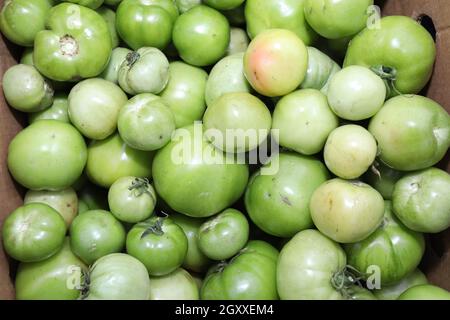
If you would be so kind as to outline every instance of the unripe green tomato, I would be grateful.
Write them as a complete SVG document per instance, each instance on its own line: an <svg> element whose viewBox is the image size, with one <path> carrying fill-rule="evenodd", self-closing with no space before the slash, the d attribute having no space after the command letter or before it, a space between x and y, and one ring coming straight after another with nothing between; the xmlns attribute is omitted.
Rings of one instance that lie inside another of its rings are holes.
<svg viewBox="0 0 450 320"><path fill-rule="evenodd" d="M419 285L428 284L428 281L425 275L418 269L417 269L405 277L400 281L394 284L387 286L383 286L379 289L373 291L374 295L380 300L395 300L404 292L410 288Z"/></svg>
<svg viewBox="0 0 450 320"><path fill-rule="evenodd" d="M28 113L28 120L30 124L40 120L56 120L67 123L70 123L68 112L68 98L67 94L63 93L58 93L54 95L53 104L48 108L44 110L38 112Z"/></svg>
<svg viewBox="0 0 450 320"><path fill-rule="evenodd" d="M270 111L263 102L254 96L248 93L229 93L222 96L213 103L206 111L203 120L206 131L205 134L214 146L223 151L233 153L240 153L249 151L254 149L264 142L269 134L272 122Z"/></svg>
<svg viewBox="0 0 450 320"><path fill-rule="evenodd" d="M230 33L230 41L227 50L226 54L227 56L232 55L238 53L244 52L247 50L249 43L249 39L247 34L246 31L240 28L231 28Z"/></svg>
<svg viewBox="0 0 450 320"><path fill-rule="evenodd" d="M151 287L149 300L199 300L199 290L195 281L191 275L186 270L179 268L169 274L157 277L150 277Z"/></svg>
<svg viewBox="0 0 450 320"><path fill-rule="evenodd" d="M4 74L2 84L5 97L9 105L13 108L23 112L35 112L43 110L49 107L53 102L53 97L54 91L50 84L46 80L33 66L22 64L18 64L8 69Z"/></svg>
<svg viewBox="0 0 450 320"><path fill-rule="evenodd" d="M100 14L107 24L111 39L112 47L113 49L117 47L119 44L119 37L116 30L116 13L111 9L107 7L104 6L99 8L95 11Z"/></svg>
<svg viewBox="0 0 450 320"><path fill-rule="evenodd" d="M33 66L34 66L33 57L33 53L34 51L32 47L26 47L23 52L20 59L19 63L22 64Z"/></svg>
<svg viewBox="0 0 450 320"><path fill-rule="evenodd" d="M355 125L345 125L333 130L330 134L325 145L324 152L325 163L330 171L339 177L345 179L354 179L358 178L366 172L375 160L377 153L377 143L373 136L363 127Z"/></svg>
<svg viewBox="0 0 450 320"><path fill-rule="evenodd" d="M181 14L198 5L201 5L202 1L203 0L175 0L175 2L179 11Z"/></svg>
<svg viewBox="0 0 450 320"><path fill-rule="evenodd" d="M244 66L243 61L244 53L238 53L233 55L225 57L216 64L211 71L206 86L205 93L205 97L207 105L210 106L219 98L224 94L236 92L249 92L252 90L250 85L244 75Z"/></svg>
<svg viewBox="0 0 450 320"><path fill-rule="evenodd" d="M184 13L176 20L173 31L173 42L183 60L188 63L195 66L207 66L216 62L225 55L230 39L230 28L227 19L219 12L214 9L203 5L199 5Z"/></svg>
<svg viewBox="0 0 450 320"><path fill-rule="evenodd" d="M339 125L339 121L337 117L331 110L328 104L326 96L318 90L310 89L304 89L292 93L282 98L277 104L273 116L273 120L272 129L280 131L275 137L280 145L284 147L306 155L312 155L320 152L323 148L329 134Z"/></svg>
<svg viewBox="0 0 450 320"><path fill-rule="evenodd" d="M203 0L203 4L204 3L209 6L218 10L230 10L240 6L246 0Z"/></svg>
<svg viewBox="0 0 450 320"><path fill-rule="evenodd" d="M450 300L450 292L442 288L433 285L426 284L420 285L412 287L407 290L399 296L397 300Z"/></svg>
<svg viewBox="0 0 450 320"><path fill-rule="evenodd" d="M91 9L96 9L102 5L104 1L105 0L65 0L65 2L69 2L83 6L87 7Z"/></svg>
<svg viewBox="0 0 450 320"><path fill-rule="evenodd" d="M158 94L165 88L169 80L169 62L164 54L158 48L144 47L128 54L125 60L119 68L118 81L123 90L129 94L134 95L142 93L149 93Z"/></svg>
<svg viewBox="0 0 450 320"><path fill-rule="evenodd" d="M306 75L308 60L308 53L306 47L300 38L292 31L280 29L271 29L262 32L252 40L244 56L244 71L247 79L255 90L259 93L266 96L271 97L283 96L293 91L300 86Z"/></svg>
<svg viewBox="0 0 450 320"><path fill-rule="evenodd" d="M88 211L90 210L86 202L85 201L80 199L78 202L78 215Z"/></svg>
<svg viewBox="0 0 450 320"><path fill-rule="evenodd" d="M118 85L118 79L119 69L122 64L126 59L127 55L132 52L130 49L121 47L116 47L118 48L113 49L110 60L107 66L103 72L99 75L99 77L114 83Z"/></svg>
<svg viewBox="0 0 450 320"><path fill-rule="evenodd" d="M68 98L69 104L69 116L71 121L83 135L91 139L100 140L104 139L114 133L117 127L118 116L121 109L127 101L127 97L120 87L115 84L100 78L88 79L78 83L71 91Z"/></svg>
<svg viewBox="0 0 450 320"><path fill-rule="evenodd" d="M169 81L165 89L160 95L163 100L171 109L175 118L175 124L177 128L183 127L194 123L194 121L201 120L206 109L205 100L205 89L208 77L208 75L204 70L179 61L176 61L169 64Z"/></svg>

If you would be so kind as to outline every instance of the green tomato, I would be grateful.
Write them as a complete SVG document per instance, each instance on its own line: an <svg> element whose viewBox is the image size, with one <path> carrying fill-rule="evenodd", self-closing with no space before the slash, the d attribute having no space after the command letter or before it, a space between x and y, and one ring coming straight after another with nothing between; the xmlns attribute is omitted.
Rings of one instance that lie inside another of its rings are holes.
<svg viewBox="0 0 450 320"><path fill-rule="evenodd" d="M101 7L96 10L96 12L100 14L107 24L111 39L112 47L113 49L117 47L118 47L120 39L116 30L116 13L111 9L107 7Z"/></svg>
<svg viewBox="0 0 450 320"><path fill-rule="evenodd" d="M374 4L374 0L318 0L306 0L304 8L305 12L305 17L308 23L317 33L326 38L333 39L337 39L356 34L366 27L370 12L369 7Z"/></svg>
<svg viewBox="0 0 450 320"><path fill-rule="evenodd" d="M240 5L244 3L245 0L203 0L203 4L204 3L209 6L218 10L230 10L240 6Z"/></svg>
<svg viewBox="0 0 450 320"><path fill-rule="evenodd" d="M3 2L3 6L0 12L0 32L4 35L12 42L18 45L32 47L37 33L45 29L45 23L48 15L53 4L53 0L9 0Z"/></svg>
<svg viewBox="0 0 450 320"><path fill-rule="evenodd" d="M122 64L126 59L127 55L132 52L132 51L126 48L118 47L114 49L113 49L110 60L107 66L103 72L99 75L99 77L114 83L118 85L118 79L119 69Z"/></svg>
<svg viewBox="0 0 450 320"><path fill-rule="evenodd" d="M40 120L57 120L66 123L70 123L68 112L68 98L67 94L63 93L57 93L54 97L52 105L48 108L44 110L38 112L28 113L28 120L30 124Z"/></svg>
<svg viewBox="0 0 450 320"><path fill-rule="evenodd" d="M418 269L417 269L406 276L398 282L389 286L384 286L378 290L374 290L373 292L376 297L381 300L395 300L404 292L410 288L419 285L428 284L428 281L425 275Z"/></svg>
<svg viewBox="0 0 450 320"><path fill-rule="evenodd" d="M126 103L128 99L125 93L115 84L100 78L95 78L82 81L71 89L68 99L69 105L68 112L71 121L78 130L85 136L90 139L101 140L106 138L116 131L119 112Z"/></svg>
<svg viewBox="0 0 450 320"><path fill-rule="evenodd" d="M282 29L271 29L262 32L252 40L244 56L244 72L247 79L255 90L261 94L270 97L282 96L288 94L298 88L306 76L308 61L308 53L306 47L300 38L296 34L291 31Z"/></svg>
<svg viewBox="0 0 450 320"><path fill-rule="evenodd" d="M223 95L208 107L203 118L204 127L206 136L215 147L226 152L235 153L243 153L255 149L266 140L270 132L272 121L270 111L262 101L253 95L245 93L228 93Z"/></svg>
<svg viewBox="0 0 450 320"><path fill-rule="evenodd" d="M137 224L129 231L126 241L126 250L130 255L135 257L143 263L147 269L148 273L152 276L161 276L169 274L179 268L182 264L185 258L188 248L188 243L187 238L182 229L169 218L162 218L156 216L138 224Z"/></svg>
<svg viewBox="0 0 450 320"><path fill-rule="evenodd" d="M104 69L108 63L110 57L112 46L108 26L101 16L96 12L88 8L68 3L61 3L51 9L46 24L47 30L41 31L36 35L34 47L34 62L38 70L45 76L51 79L61 81L74 81L84 78L94 77L100 74Z"/></svg>
<svg viewBox="0 0 450 320"><path fill-rule="evenodd" d="M318 90L312 89L305 89L296 91L283 97L277 104L273 116L272 130L279 130L278 135L273 135L280 145L284 147L306 155L314 155L322 150L329 135L332 131L338 127L339 121L337 117L331 110L328 104L326 96Z"/></svg>
<svg viewBox="0 0 450 320"><path fill-rule="evenodd" d="M22 206L13 211L5 220L2 229L2 239L5 251L8 255L17 260L23 262L33 262L45 260L59 251L63 244L66 231L66 226L64 220L58 212L46 204L40 203L31 203Z"/></svg>
<svg viewBox="0 0 450 320"><path fill-rule="evenodd" d="M69 2L83 6L93 9L97 9L99 7L103 4L104 0L65 0L65 2Z"/></svg>
<svg viewBox="0 0 450 320"><path fill-rule="evenodd" d="M128 54L125 61L121 65L118 72L118 81L123 90L132 95L135 95L141 93L149 93L158 94L165 88L169 80L169 62L164 54L157 48L146 47L138 49L137 51Z"/></svg>
<svg viewBox="0 0 450 320"><path fill-rule="evenodd" d="M194 123L194 121L201 120L206 108L205 101L205 89L208 77L208 74L202 69L194 67L182 62L176 61L169 64L169 81L165 89L160 95L172 111L175 118L175 123L177 128L183 127Z"/></svg>
<svg viewBox="0 0 450 320"><path fill-rule="evenodd" d="M156 194L153 188L146 178L145 179L134 177L122 177L115 182L108 191L108 201L111 212L118 220L130 223L135 223L140 222L150 217L154 210L156 203Z"/></svg>
<svg viewBox="0 0 450 320"><path fill-rule="evenodd" d="M150 177L152 172L151 170L152 164L153 153L133 149L124 142L118 134L114 134L106 139L92 142L88 148L88 156L86 170L87 175L92 182L103 187L108 188L117 180L122 177L128 176L145 177Z"/></svg>
<svg viewBox="0 0 450 320"><path fill-rule="evenodd" d="M372 186L374 188L382 195L385 200L391 200L394 187L398 180L404 176L404 172L401 172L388 167L381 162L375 161L371 168L364 177L365 182Z"/></svg>
<svg viewBox="0 0 450 320"><path fill-rule="evenodd" d="M327 95L329 104L333 111L342 119L356 121L367 119L372 117L383 107L386 97L386 87L382 79L369 69L361 66L349 66L336 73L330 81Z"/></svg>
<svg viewBox="0 0 450 320"><path fill-rule="evenodd" d="M150 277L151 285L150 300L199 300L199 290L195 281L191 275L186 271L186 270L179 268L167 275L158 277Z"/></svg>
<svg viewBox="0 0 450 320"><path fill-rule="evenodd" d="M446 290L436 286L424 284L425 285L420 285L412 287L407 290L401 294L397 300L450 300L450 293Z"/></svg>
<svg viewBox="0 0 450 320"><path fill-rule="evenodd" d="M51 106L53 102L53 97L54 91L50 83L46 81L33 66L22 64L18 64L8 69L3 76L2 86L5 97L9 105L13 108L23 112L35 112L43 110Z"/></svg>
<svg viewBox="0 0 450 320"><path fill-rule="evenodd" d="M225 55L230 39L230 28L227 19L219 12L202 4L191 9L182 15L176 20L173 31L173 42L181 57L186 62L195 66L207 66L216 62Z"/></svg>
<svg viewBox="0 0 450 320"><path fill-rule="evenodd" d="M71 251L69 238L66 238L63 247L55 254L49 258L39 262L23 263L19 264L15 280L16 300L75 300L81 295L77 284L81 284L82 273L87 271L85 264L77 257Z"/></svg>
<svg viewBox="0 0 450 320"><path fill-rule="evenodd" d="M42 203L46 204L56 210L63 218L66 224L67 228L69 227L78 212L78 198L76 193L73 188L68 188L63 190L57 191L37 191L29 190L25 195L24 200L24 204L33 203Z"/></svg>
<svg viewBox="0 0 450 320"><path fill-rule="evenodd" d="M151 288L150 281L146 268L140 261L129 255L121 253L113 253L99 259L91 268L89 274L89 283L86 288L87 292L84 298L87 300L148 300L150 296L150 292Z"/></svg>
<svg viewBox="0 0 450 320"><path fill-rule="evenodd" d="M198 245L201 251L208 257L214 260L225 260L232 257L240 251L247 243L249 236L249 225L247 219L240 211L233 209L226 209L226 210L204 222L200 227L198 237Z"/></svg>
<svg viewBox="0 0 450 320"><path fill-rule="evenodd" d="M225 209L238 200L245 190L249 173L247 165L238 163L234 156L222 153L206 141L203 134L203 126L198 125L177 129L171 142L157 152L153 162L153 175L156 191L169 206L176 211L194 217L209 217Z"/></svg>
<svg viewBox="0 0 450 320"><path fill-rule="evenodd" d="M244 53L238 53L221 59L213 68L208 78L205 91L206 104L210 106L219 98L226 93L249 92L251 91L251 87L244 75L244 66L243 61Z"/></svg>
<svg viewBox="0 0 450 320"><path fill-rule="evenodd" d="M445 171L435 168L430 168L424 170L408 174L399 180L395 185L392 197L394 211L398 218L409 228L418 232L435 233L444 231L450 227L450 175Z"/></svg>
<svg viewBox="0 0 450 320"><path fill-rule="evenodd" d="M34 66L33 58L33 54L34 50L32 47L26 47L23 52L19 61L20 64L31 65L29 66Z"/></svg>
<svg viewBox="0 0 450 320"><path fill-rule="evenodd" d="M326 182L316 189L311 199L310 205L311 215L315 225L322 233L337 242L344 243L354 243L365 239L369 236L379 227L382 222L384 214L384 202L382 196L374 189L368 185L358 181L348 181L340 179L334 179Z"/></svg>
<svg viewBox="0 0 450 320"><path fill-rule="evenodd" d="M241 53L246 51L248 47L249 43L249 39L247 34L246 31L240 28L238 28L234 27L230 29L230 41L227 50L226 54L227 56L232 55L237 53Z"/></svg>
<svg viewBox="0 0 450 320"><path fill-rule="evenodd" d="M436 47L433 39L426 29L409 17L401 16L389 16L381 19L379 28L366 28L351 41L345 59L344 66L356 65L360 65L373 68L382 78L388 81L391 92L387 92L389 97L398 94L398 92L405 94L414 94L420 92L430 79L432 72L436 54Z"/></svg>
<svg viewBox="0 0 450 320"><path fill-rule="evenodd" d="M83 200L79 200L78 203L78 210L77 214L81 214L86 212L90 210L87 203Z"/></svg>
<svg viewBox="0 0 450 320"><path fill-rule="evenodd" d="M172 135L176 128L174 115L169 107L160 99L142 104L139 96L135 96L121 110L118 120L118 129L121 137L129 146L138 150L149 151L158 150L167 144L170 140Z"/></svg>
<svg viewBox="0 0 450 320"><path fill-rule="evenodd" d="M336 73L340 71L341 67L333 60L328 56L317 49L313 47L307 47L308 55L308 66L305 78L301 84L300 88L307 89L314 89L322 91L325 94L327 94L330 81Z"/></svg>
<svg viewBox="0 0 450 320"><path fill-rule="evenodd" d="M154 47L160 49L164 49L170 43L172 36L173 24L178 16L178 10L174 2L170 0L123 0L117 8L116 24L117 32L127 45L134 50L144 47Z"/></svg>
<svg viewBox="0 0 450 320"><path fill-rule="evenodd" d="M328 137L324 150L324 157L325 163L329 170L339 177L345 179L354 179L358 178L365 173L375 160L377 153L377 144L373 136L363 127L351 124L339 127L332 131Z"/></svg>
<svg viewBox="0 0 450 320"><path fill-rule="evenodd" d="M83 260L86 264L91 265L98 259L109 254L119 252L123 249L125 242L125 231L122 225L110 212L102 210L90 210L78 216L74 219L70 228L70 238L72 250L75 254Z"/></svg>
<svg viewBox="0 0 450 320"><path fill-rule="evenodd" d="M450 145L450 115L439 104L428 98L420 96L409 95L395 97L389 100L370 122L369 130L378 142L379 154L380 160L393 169L404 171L413 171L427 168L436 164L444 157Z"/></svg>
<svg viewBox="0 0 450 320"><path fill-rule="evenodd" d="M192 218L182 214L171 214L170 216L174 222L182 228L187 238L188 242L188 248L187 253L182 266L190 271L202 273L205 272L211 263L211 260L200 250L198 241L199 237L200 227L205 220L197 218Z"/></svg>
<svg viewBox="0 0 450 320"><path fill-rule="evenodd" d="M274 300L278 299L278 295L276 285L276 267L278 255L278 251L268 243L261 241L252 240L232 259L228 262L222 262L210 269L203 283L201 290L201 296L202 300Z"/></svg>
<svg viewBox="0 0 450 320"><path fill-rule="evenodd" d="M175 0L175 2L180 13L183 13L198 5L201 5L202 1L203 0Z"/></svg>
<svg viewBox="0 0 450 320"><path fill-rule="evenodd" d="M264 174L264 167L253 176L249 182L245 196L245 205L251 219L257 226L267 233L279 237L291 237L302 230L312 227L312 221L309 206L310 199L314 191L330 177L325 167L320 161L310 157L303 156L293 153L282 153L273 158L265 167L278 164L279 168L275 174Z"/></svg>
<svg viewBox="0 0 450 320"><path fill-rule="evenodd" d="M359 242L347 245L345 247L349 264L354 267L363 274L367 272L371 266L376 266L380 269L381 285L391 285L401 280L416 269L421 260L425 250L425 241L422 234L412 231L405 227L395 216L392 211L392 202L386 201L383 221L380 227L367 238Z"/></svg>
<svg viewBox="0 0 450 320"><path fill-rule="evenodd" d="M8 166L12 175L17 182L29 189L34 190L61 190L71 186L81 175L85 166L87 158L87 148L82 136L74 127L69 124L54 120L42 120L34 123L23 130L11 141L8 151Z"/></svg>
<svg viewBox="0 0 450 320"><path fill-rule="evenodd" d="M247 25L247 29L249 36L253 39L264 30L277 28L289 30L297 34L298 37L303 40L306 45L310 45L316 40L317 35L306 21L304 11L306 0L266 0L262 1L258 0L247 0L245 10L245 14Z"/></svg>

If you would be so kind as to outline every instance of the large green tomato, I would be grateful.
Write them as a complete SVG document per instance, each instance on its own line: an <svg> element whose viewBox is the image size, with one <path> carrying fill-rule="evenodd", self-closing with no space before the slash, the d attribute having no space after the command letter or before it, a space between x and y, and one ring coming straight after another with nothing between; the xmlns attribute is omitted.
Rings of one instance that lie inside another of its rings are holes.
<svg viewBox="0 0 450 320"><path fill-rule="evenodd" d="M68 112L68 98L67 94L63 93L57 93L54 97L52 105L48 108L39 112L28 113L28 120L30 124L31 124L39 120L56 120L67 123L70 123Z"/></svg>
<svg viewBox="0 0 450 320"><path fill-rule="evenodd" d="M276 267L278 255L278 251L266 242L252 240L234 257L228 262L222 262L211 268L208 272L201 289L201 298L204 300L274 300L278 299L278 295L276 285Z"/></svg>
<svg viewBox="0 0 450 320"><path fill-rule="evenodd" d="M230 10L240 6L246 0L203 0L203 3L218 10Z"/></svg>
<svg viewBox="0 0 450 320"><path fill-rule="evenodd" d="M78 130L85 136L90 139L101 140L106 138L116 131L119 112L126 103L128 99L126 95L118 85L100 78L95 78L82 81L72 88L68 98L69 106L68 113L71 121Z"/></svg>
<svg viewBox="0 0 450 320"><path fill-rule="evenodd" d="M279 130L278 135L273 135L279 144L284 147L306 155L311 155L319 153L323 148L330 133L339 126L339 121L337 116L333 113L328 104L326 96L316 89L306 89L296 91L283 97L277 104L273 116L272 130Z"/></svg>
<svg viewBox="0 0 450 320"><path fill-rule="evenodd" d="M33 66L22 64L18 64L8 69L4 74L2 84L4 95L9 105L15 109L24 112L34 112L41 111L51 106L53 99L54 90L51 85Z"/></svg>
<svg viewBox="0 0 450 320"><path fill-rule="evenodd" d="M391 91L388 95L392 96L398 94L398 92L405 94L414 94L419 92L426 84L431 76L436 54L436 50L434 40L425 28L411 18L403 16L389 16L381 19L379 27L367 28L357 35L350 43L345 60L344 66L355 65L360 65L373 68L380 76L389 82Z"/></svg>
<svg viewBox="0 0 450 320"><path fill-rule="evenodd" d="M375 2L371 0L306 0L304 8L305 12L305 17L309 25L318 33L325 38L334 39L338 39L356 34L357 33L366 27L370 12L369 7Z"/></svg>
<svg viewBox="0 0 450 320"><path fill-rule="evenodd" d="M66 231L66 226L63 219L56 210L45 204L39 203L31 203L20 207L13 211L5 220L2 229L2 240L6 253L13 258L22 262L33 262L45 260L60 250L63 244Z"/></svg>
<svg viewBox="0 0 450 320"><path fill-rule="evenodd" d="M316 40L317 35L314 31L308 24L305 19L304 8L306 0L247 0L245 9L245 13L248 33L251 38L255 37L264 30L276 28L287 29L296 33L299 38L303 40L306 45L310 45Z"/></svg>
<svg viewBox="0 0 450 320"><path fill-rule="evenodd" d="M385 200L391 200L394 187L397 181L403 177L405 173L391 168L387 166L381 162L375 161L372 166L370 170L366 173L364 177L364 181L370 185L378 191L382 195Z"/></svg>
<svg viewBox="0 0 450 320"><path fill-rule="evenodd" d="M108 188L118 179L125 176L150 177L152 172L151 170L152 164L153 153L137 150L130 147L120 138L119 134L114 134L106 139L98 141L93 141L88 148L88 157L86 169L87 174L90 180L96 184L103 187Z"/></svg>
<svg viewBox="0 0 450 320"><path fill-rule="evenodd" d="M363 274L366 273L370 266L376 266L380 269L381 283L382 286L396 283L412 272L417 267L421 260L425 249L425 241L423 235L406 228L395 216L392 211L392 202L386 201L383 221L380 227L367 238L362 241L352 244L346 245L345 248L347 255L348 263Z"/></svg>
<svg viewBox="0 0 450 320"><path fill-rule="evenodd" d="M116 30L116 12L111 9L107 7L101 7L96 10L98 14L100 14L107 24L111 39L112 47L113 48L114 48L118 47L119 43L120 40Z"/></svg>
<svg viewBox="0 0 450 320"><path fill-rule="evenodd" d="M98 76L104 79L112 82L116 84L118 84L118 77L119 69L122 64L126 59L127 55L132 52L132 51L127 48L120 47L116 47L118 48L113 49L110 60L105 70Z"/></svg>
<svg viewBox="0 0 450 320"><path fill-rule="evenodd" d="M450 145L450 115L439 104L428 98L420 96L410 95L404 95L390 99L371 121L369 126L369 130L378 142L379 154L380 160L393 169L404 171L413 171L427 168L436 164L444 157Z"/></svg>
<svg viewBox="0 0 450 320"><path fill-rule="evenodd" d="M31 47L38 32L44 30L46 20L54 1L52 0L9 0L4 2L3 7L0 13L0 31L11 41L18 45Z"/></svg>
<svg viewBox="0 0 450 320"><path fill-rule="evenodd" d="M436 286L426 284L420 285L412 287L407 290L399 296L398 300L450 300L450 293L446 290Z"/></svg>
<svg viewBox="0 0 450 320"><path fill-rule="evenodd" d="M379 289L374 290L373 292L376 297L381 300L395 300L404 292L410 288L419 285L428 284L428 281L425 275L418 269L416 269L411 273L406 276L398 282L389 286L383 286Z"/></svg>
<svg viewBox="0 0 450 320"><path fill-rule="evenodd" d="M103 4L104 0L65 0L65 2L69 2L77 4L83 6L93 9L97 9L99 7Z"/></svg>
<svg viewBox="0 0 450 320"><path fill-rule="evenodd" d="M202 4L193 8L180 16L175 23L173 33L173 42L183 60L188 63L195 66L207 66L216 62L225 55L230 39L230 28L227 19L219 12Z"/></svg>
<svg viewBox="0 0 450 320"><path fill-rule="evenodd" d="M37 191L29 190L25 195L24 200L24 204L31 203L43 203L48 205L57 211L63 218L68 228L77 214L78 210L78 198L76 193L73 188L68 188L63 190L57 191Z"/></svg>
<svg viewBox="0 0 450 320"><path fill-rule="evenodd" d="M302 230L312 227L312 223L309 206L311 196L316 189L330 177L325 167L319 160L293 153L282 153L273 158L265 167L278 165L279 167L276 173L267 174L263 171L264 167L253 176L249 182L245 196L245 205L250 217L255 224L265 232L278 237L291 237Z"/></svg>
<svg viewBox="0 0 450 320"><path fill-rule="evenodd" d="M344 243L354 243L365 239L377 229L382 222L384 214L384 202L382 197L375 189L364 183L357 181L349 181L336 178L326 182L316 189L311 199L310 206L312 219L317 228L325 235L337 242Z"/></svg>
<svg viewBox="0 0 450 320"><path fill-rule="evenodd" d="M238 53L222 59L214 66L209 75L206 86L205 97L207 105L210 106L219 98L226 93L239 92L251 92L251 87L244 75L244 68L243 61L244 53Z"/></svg>
<svg viewBox="0 0 450 320"><path fill-rule="evenodd" d="M75 300L81 295L77 285L81 284L82 274L88 270L85 264L77 257L71 251L69 239L67 237L61 250L49 258L40 262L24 263L19 264L15 280L16 300Z"/></svg>
<svg viewBox="0 0 450 320"><path fill-rule="evenodd" d="M409 174L400 179L395 185L392 198L394 211L398 218L409 228L418 232L433 233L441 232L450 227L450 175L445 171L435 168L430 168L421 171Z"/></svg>
<svg viewBox="0 0 450 320"><path fill-rule="evenodd" d="M296 34L291 31L282 29L271 29L262 32L252 40L244 56L244 72L247 79L255 90L259 93L266 96L271 97L283 96L293 91L300 86L306 75L308 60L308 53L306 47L301 39Z"/></svg>
<svg viewBox="0 0 450 320"><path fill-rule="evenodd" d="M230 41L227 50L226 54L227 56L232 55L238 53L245 52L247 49L250 41L246 32L244 29L234 27L230 29Z"/></svg>
<svg viewBox="0 0 450 320"><path fill-rule="evenodd" d="M88 300L148 300L150 296L150 288L151 288L149 276L145 267L140 261L129 255L121 253L113 253L101 258L90 268L89 279L85 286L86 293L84 298Z"/></svg>
<svg viewBox="0 0 450 320"><path fill-rule="evenodd" d="M37 190L61 190L71 186L81 175L85 166L87 157L87 152L86 145L81 135L74 127L69 124L54 120L41 120L29 126L20 132L12 141L9 146L8 157L8 167L15 180L28 189Z"/></svg>
<svg viewBox="0 0 450 320"><path fill-rule="evenodd" d="M108 63L110 57L112 46L111 39L108 27L106 23L98 13L86 7L68 3L61 3L51 9L46 25L47 30L41 31L36 35L34 47L34 62L37 68L42 74L51 79L61 81L74 81L84 78L94 77L100 74L104 69Z"/></svg>
<svg viewBox="0 0 450 320"><path fill-rule="evenodd" d="M194 123L194 121L201 120L206 107L205 102L205 89L208 77L208 75L204 70L179 61L176 61L169 64L169 81L165 89L161 93L160 95L172 111L175 118L175 123L177 128L183 127Z"/></svg>
<svg viewBox="0 0 450 320"><path fill-rule="evenodd" d="M272 121L271 113L265 104L258 98L248 93L228 93L223 95L208 107L203 118L204 127L206 131L205 134L215 147L226 152L233 153L243 153L255 149L266 140L270 132Z"/></svg>
<svg viewBox="0 0 450 320"><path fill-rule="evenodd" d="M214 215L233 204L244 192L248 179L249 172L247 165L239 163L234 156L223 153L215 148L205 140L202 125L197 124L189 127L177 129L171 142L157 152L153 162L153 175L155 187L157 192L171 208L178 212L195 217L206 217Z"/></svg>
<svg viewBox="0 0 450 320"><path fill-rule="evenodd" d="M183 267L191 271L201 273L205 272L210 265L212 261L200 250L198 241L199 235L200 227L205 220L203 219L189 217L185 215L181 214L171 214L170 216L174 222L182 228L187 238L188 242L188 250L185 258L183 263Z"/></svg>
<svg viewBox="0 0 450 320"><path fill-rule="evenodd" d="M170 0L123 0L117 8L116 24L117 32L127 45L134 50L144 47L153 47L163 49L171 42L173 25L178 16L178 10L174 2Z"/></svg>
<svg viewBox="0 0 450 320"><path fill-rule="evenodd" d="M90 265L100 258L111 253L119 252L123 249L125 242L125 231L122 225L110 212L102 210L90 210L76 217L72 223L70 229L71 243L72 251L86 263Z"/></svg>
<svg viewBox="0 0 450 320"><path fill-rule="evenodd" d="M166 275L174 271L182 265L188 250L188 243L187 238L183 230L172 220L166 217L164 218L155 216L143 222L137 224L129 231L126 241L126 249L128 253L141 261L145 266L151 276L161 276Z"/></svg>
<svg viewBox="0 0 450 320"><path fill-rule="evenodd" d="M150 279L151 283L150 300L199 300L199 290L195 281L191 275L185 270L180 268L179 268L168 275L157 277L151 277Z"/></svg>

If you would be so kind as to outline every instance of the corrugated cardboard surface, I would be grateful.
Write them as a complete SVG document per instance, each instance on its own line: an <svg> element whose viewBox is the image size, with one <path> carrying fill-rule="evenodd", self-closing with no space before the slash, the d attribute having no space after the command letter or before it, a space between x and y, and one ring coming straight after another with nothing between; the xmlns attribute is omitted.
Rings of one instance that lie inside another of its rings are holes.
<svg viewBox="0 0 450 320"><path fill-rule="evenodd" d="M431 82L426 94L440 103L450 112L450 95L449 91L450 71L450 0L388 0L379 2L382 6L384 15L402 14L417 18L425 14L433 19L437 31L436 38L438 53L437 61ZM5 102L2 90L0 90L0 229L5 217L15 208L21 204L21 193L9 176L6 166L7 149L9 142L21 127L21 116L11 111ZM431 236L429 240L429 246L425 260L422 267L431 281L450 290L450 230L442 234ZM9 275L8 262L0 245L0 299L14 299L14 290ZM6 44L4 38L0 42L0 79L8 67L15 63L13 56L14 47ZM450 162L447 155L447 159L443 164L450 172ZM1 7L4 0L0 0Z"/></svg>

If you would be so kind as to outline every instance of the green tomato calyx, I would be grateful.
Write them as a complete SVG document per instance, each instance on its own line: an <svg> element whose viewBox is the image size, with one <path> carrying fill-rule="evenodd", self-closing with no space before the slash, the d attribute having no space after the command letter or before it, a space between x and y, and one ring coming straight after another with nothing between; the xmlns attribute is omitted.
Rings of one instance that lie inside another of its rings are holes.
<svg viewBox="0 0 450 320"><path fill-rule="evenodd" d="M142 233L141 238L142 239L147 236L147 235L152 234L159 236L165 235L163 230L162 227L166 218L167 217L158 217L154 223L144 222L140 224L146 228L144 232Z"/></svg>
<svg viewBox="0 0 450 320"><path fill-rule="evenodd" d="M91 269L89 271L83 270L82 271L82 279L80 287L77 289L80 291L80 295L78 299L79 300L84 300L88 297L90 288L90 273L92 272L93 268L92 266Z"/></svg>
<svg viewBox="0 0 450 320"><path fill-rule="evenodd" d="M71 35L67 34L62 37L61 37L59 41L60 45L60 49L63 56L67 56L71 57L76 56L79 52L79 46L76 40Z"/></svg>
<svg viewBox="0 0 450 320"><path fill-rule="evenodd" d="M356 285L363 288L362 281L366 276L353 267L348 265L345 268L337 272L333 275L331 279L331 283L334 289L340 293L345 299L352 299L353 295L354 286Z"/></svg>
<svg viewBox="0 0 450 320"><path fill-rule="evenodd" d="M133 52L128 53L126 57L126 62L128 67L130 68L139 60L140 56L140 55L137 51L133 51Z"/></svg>
<svg viewBox="0 0 450 320"><path fill-rule="evenodd" d="M154 195L150 192L149 187L150 183L148 179L146 178L137 178L132 181L132 185L128 187L128 190L132 192L133 196L138 197L142 196L143 194L147 194L155 201Z"/></svg>
<svg viewBox="0 0 450 320"><path fill-rule="evenodd" d="M384 82L386 86L387 92L387 96L390 97L396 95L402 95L402 93L397 89L395 85L395 81L397 80L397 70L394 68L381 65L377 65L370 68L373 72L379 76Z"/></svg>

